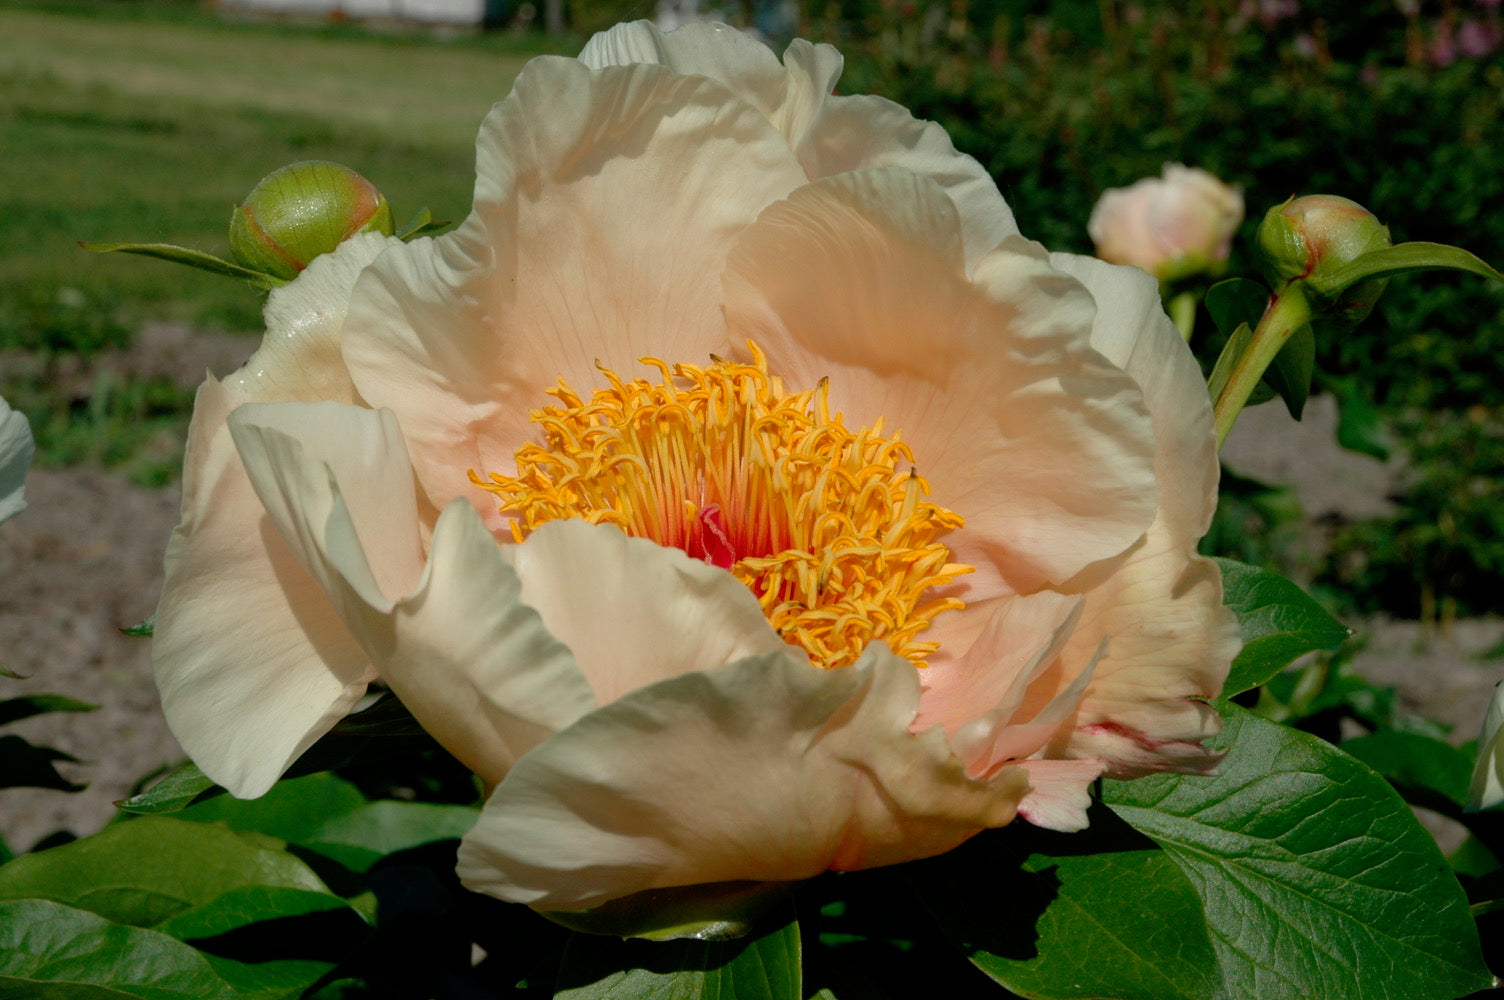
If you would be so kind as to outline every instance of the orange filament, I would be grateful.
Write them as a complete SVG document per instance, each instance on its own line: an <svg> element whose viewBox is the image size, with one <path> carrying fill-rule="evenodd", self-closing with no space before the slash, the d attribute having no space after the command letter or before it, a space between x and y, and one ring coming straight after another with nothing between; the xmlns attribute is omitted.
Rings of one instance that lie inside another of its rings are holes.
<svg viewBox="0 0 1504 1000"><path fill-rule="evenodd" d="M921 668L939 644L917 638L938 613L965 606L957 597L925 596L972 569L950 561L950 549L937 539L964 524L960 515L926 500L929 485L912 470L913 456L897 433L885 438L881 421L852 433L828 410L828 385L788 394L755 344L751 364L715 359L708 368L641 359L660 373L661 381L626 380L598 364L609 385L585 401L562 381L548 393L560 403L532 411L545 443L525 445L516 452L516 476L469 474L472 482L497 496L517 542L542 523L568 517L606 523L728 569L756 595L770 623L789 642L803 648L818 666L835 667L853 663L868 643L880 640Z"/></svg>

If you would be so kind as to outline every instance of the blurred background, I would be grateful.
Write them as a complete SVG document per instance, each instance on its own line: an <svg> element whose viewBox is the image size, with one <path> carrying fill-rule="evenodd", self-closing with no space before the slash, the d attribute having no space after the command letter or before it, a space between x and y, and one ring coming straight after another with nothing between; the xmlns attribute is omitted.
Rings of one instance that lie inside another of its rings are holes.
<svg viewBox="0 0 1504 1000"><path fill-rule="evenodd" d="M0 682L0 695L56 690L104 706L97 713L49 714L13 728L91 762L64 772L92 788L78 797L0 790L0 834L20 849L59 829L83 830L143 774L178 756L157 715L144 642L117 633L154 610L162 550L176 515L184 427L205 368L225 375L257 346L261 292L156 260L87 254L77 241L168 241L226 256L228 212L266 172L294 160L323 157L351 165L381 187L400 225L421 207L455 223L469 210L476 125L532 54L575 54L589 34L622 19L712 17L759 30L776 49L794 35L835 43L847 57L840 91L880 93L939 123L994 175L1025 234L1055 249L1091 253L1086 222L1099 195L1181 162L1242 188L1248 207L1228 273L1254 275L1250 238L1265 210L1294 194L1327 191L1361 201L1390 226L1395 239L1450 242L1504 265L1504 15L1497 0L814 0L744 3L548 0L5 0L0 30L0 393L29 418L38 442L26 514L0 527L0 665L27 678ZM1223 505L1206 551L1277 568L1305 585L1360 634L1342 651L1271 689L1265 706L1329 737L1391 726L1472 738L1504 660L1504 291L1475 278L1423 274L1394 280L1372 318L1346 337L1318 342L1317 393L1297 425L1278 400L1248 411L1227 446ZM1208 367L1222 345L1203 314L1192 345Z"/></svg>

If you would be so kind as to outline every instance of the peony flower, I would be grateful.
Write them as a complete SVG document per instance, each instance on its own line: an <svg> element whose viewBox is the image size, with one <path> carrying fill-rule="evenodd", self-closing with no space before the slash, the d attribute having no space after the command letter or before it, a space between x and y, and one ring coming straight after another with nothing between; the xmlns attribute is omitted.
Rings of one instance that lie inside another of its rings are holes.
<svg viewBox="0 0 1504 1000"><path fill-rule="evenodd" d="M1095 204L1087 227L1099 257L1111 263L1135 265L1166 282L1201 272L1219 273L1229 256L1231 240L1244 216L1242 193L1203 170L1166 163L1160 179L1144 178L1125 188L1108 189Z"/></svg>
<svg viewBox="0 0 1504 1000"><path fill-rule="evenodd" d="M0 523L22 512L26 507L24 496L24 482L27 469L34 450L34 444L29 425L24 415L11 409L8 403L0 396Z"/></svg>
<svg viewBox="0 0 1504 1000"><path fill-rule="evenodd" d="M1017 816L1060 830L1080 829L1094 778L1214 767L1215 696L1238 643L1214 564L1195 555L1215 502L1218 471L1208 399L1197 368L1142 271L1045 251L1022 238L992 180L937 127L876 96L831 96L842 62L833 48L794 41L783 58L727 27L694 24L668 35L640 22L597 35L577 59L535 58L481 126L474 211L453 234L409 242L358 235L269 295L265 342L243 369L200 388L188 443L182 521L171 540L153 655L165 710L176 736L205 772L239 796L260 795L379 678L490 791L458 862L467 886L556 915L709 884L777 883L934 855Z"/></svg>

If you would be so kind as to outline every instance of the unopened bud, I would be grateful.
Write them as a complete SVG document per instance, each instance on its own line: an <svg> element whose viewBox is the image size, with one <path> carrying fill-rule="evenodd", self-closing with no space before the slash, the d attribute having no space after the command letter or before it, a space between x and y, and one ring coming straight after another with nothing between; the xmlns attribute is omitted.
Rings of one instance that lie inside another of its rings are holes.
<svg viewBox="0 0 1504 1000"><path fill-rule="evenodd" d="M328 161L308 160L284 166L266 175L232 213L228 235L233 257L243 266L291 280L316 257L333 250L345 239L362 232L394 233L394 227L388 203L372 183L350 168Z"/></svg>
<svg viewBox="0 0 1504 1000"><path fill-rule="evenodd" d="M1257 241L1266 274L1277 294L1292 282L1328 277L1365 254L1392 246L1389 231L1372 213L1354 201L1335 195L1312 195L1295 198L1268 211L1258 231ZM1354 325L1369 313L1382 292L1387 279L1367 279L1345 287L1324 303L1323 313L1343 325Z"/></svg>

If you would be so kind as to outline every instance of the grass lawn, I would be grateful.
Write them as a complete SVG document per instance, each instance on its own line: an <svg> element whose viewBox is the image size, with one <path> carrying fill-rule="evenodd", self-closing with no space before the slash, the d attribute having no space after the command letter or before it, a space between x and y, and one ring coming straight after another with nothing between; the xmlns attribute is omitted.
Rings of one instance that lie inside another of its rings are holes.
<svg viewBox="0 0 1504 1000"><path fill-rule="evenodd" d="M304 33L195 18L171 20L100 16L50 10L0 9L0 171L0 347L51 306L61 288L73 288L130 323L149 318L178 318L236 330L259 326L257 292L150 259L94 257L75 246L78 240L171 241L223 254L229 210L265 172L295 159L324 158L344 162L366 174L388 195L400 224L425 204L441 219L459 220L469 208L475 131L487 108L507 92L527 53L499 51L497 44Z"/></svg>
<svg viewBox="0 0 1504 1000"><path fill-rule="evenodd" d="M142 484L157 485L177 478L191 391L161 380L124 379L101 369L86 392L63 387L52 360L124 344L141 322L163 318L232 331L259 331L262 294L245 285L140 256L90 254L77 241L172 242L226 256L229 211L266 172L291 161L313 158L337 160L362 172L387 194L399 226L426 205L437 219L458 222L470 208L476 127L531 54L528 41L486 35L455 39L375 36L351 27L308 29L222 22L199 6L143 3L0 7L0 393L29 417L38 442L37 465L85 464L115 467ZM29 365L4 361L7 348L33 351Z"/></svg>

